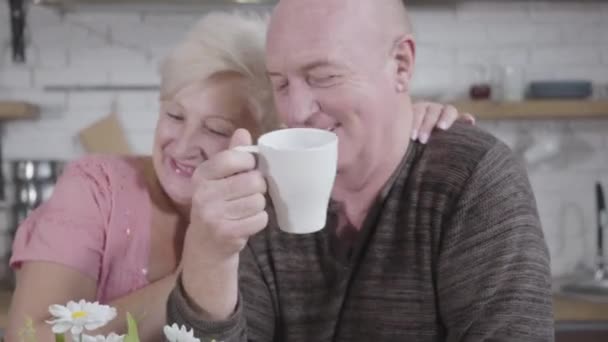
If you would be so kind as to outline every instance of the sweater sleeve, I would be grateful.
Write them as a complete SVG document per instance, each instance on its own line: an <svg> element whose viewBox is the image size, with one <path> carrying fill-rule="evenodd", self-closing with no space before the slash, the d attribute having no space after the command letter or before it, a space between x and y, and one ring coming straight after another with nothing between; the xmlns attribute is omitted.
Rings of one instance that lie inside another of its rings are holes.
<svg viewBox="0 0 608 342"><path fill-rule="evenodd" d="M236 310L228 320L220 322L209 322L200 319L201 308L191 299L185 291L180 278L170 296L167 306L168 324L176 323L180 326L183 325L194 330L194 336L205 342L214 341L221 342L274 341L275 314L269 288L264 279L254 256L249 247L243 250L240 257L239 280L240 291L238 304Z"/></svg>
<svg viewBox="0 0 608 342"><path fill-rule="evenodd" d="M454 211L442 228L442 239L437 271L437 288L441 318L445 328L448 342L504 341L550 341L554 340L550 267L548 251L538 217L535 200L526 172L507 147L501 143L496 143L484 156L472 174L458 200Z"/></svg>

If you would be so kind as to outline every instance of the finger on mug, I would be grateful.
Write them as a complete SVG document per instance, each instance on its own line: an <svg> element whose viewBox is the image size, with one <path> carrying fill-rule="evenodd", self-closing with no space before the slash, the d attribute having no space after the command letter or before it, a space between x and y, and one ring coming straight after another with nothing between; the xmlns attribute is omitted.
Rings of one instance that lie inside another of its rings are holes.
<svg viewBox="0 0 608 342"><path fill-rule="evenodd" d="M235 238L247 239L261 231L267 227L269 220L268 212L265 210L258 213L253 216L236 221L226 221L226 226L227 230L226 233Z"/></svg>
<svg viewBox="0 0 608 342"><path fill-rule="evenodd" d="M234 200L256 194L265 194L267 190L267 184L265 179L259 170L253 170L251 171L245 172L223 179L221 185L221 190L223 193L222 198L226 200Z"/></svg>
<svg viewBox="0 0 608 342"><path fill-rule="evenodd" d="M236 130L235 131L231 137L229 147L229 149L233 149L234 147L251 145L253 142L251 134L248 130L241 128L240 128Z"/></svg>
<svg viewBox="0 0 608 342"><path fill-rule="evenodd" d="M225 202L224 207L224 211L225 219L230 220L241 220L258 214L264 210L266 206L266 200L265 196L260 193L249 195L249 196Z"/></svg>
<svg viewBox="0 0 608 342"><path fill-rule="evenodd" d="M193 188L192 203L193 211L195 206L207 206L211 203L226 200L225 195L226 195L225 190L224 179L214 180L207 180L201 178L199 181L193 182Z"/></svg>
<svg viewBox="0 0 608 342"><path fill-rule="evenodd" d="M221 179L244 172L250 171L256 168L256 161L255 156L251 153L233 150L227 150L220 152L204 162L196 169L193 177L197 178L201 178L209 180Z"/></svg>

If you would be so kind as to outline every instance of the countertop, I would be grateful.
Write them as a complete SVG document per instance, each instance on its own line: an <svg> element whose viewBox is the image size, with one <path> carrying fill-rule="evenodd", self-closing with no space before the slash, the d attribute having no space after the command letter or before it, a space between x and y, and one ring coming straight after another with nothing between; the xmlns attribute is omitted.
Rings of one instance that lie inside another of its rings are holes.
<svg viewBox="0 0 608 342"><path fill-rule="evenodd" d="M554 308L556 321L608 321L608 299L601 303L593 302L583 299L554 295ZM0 291L0 328L4 329L7 327L8 319L8 312L11 296L11 292L5 291Z"/></svg>

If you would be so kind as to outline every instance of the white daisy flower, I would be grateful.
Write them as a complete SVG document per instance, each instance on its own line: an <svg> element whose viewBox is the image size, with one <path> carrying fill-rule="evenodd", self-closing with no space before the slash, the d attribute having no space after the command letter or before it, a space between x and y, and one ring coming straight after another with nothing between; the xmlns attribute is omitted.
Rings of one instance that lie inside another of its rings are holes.
<svg viewBox="0 0 608 342"><path fill-rule="evenodd" d="M175 323L171 326L166 325L163 329L166 338L171 342L200 342L200 339L193 336L193 330L188 331L185 326L178 327Z"/></svg>
<svg viewBox="0 0 608 342"><path fill-rule="evenodd" d="M107 336L100 335L94 336L92 336L84 334L82 336L82 342L123 342L125 337L125 335L118 335L114 333L112 333Z"/></svg>
<svg viewBox="0 0 608 342"><path fill-rule="evenodd" d="M52 330L54 334L63 334L69 331L74 336L79 336L85 329L89 331L97 329L106 325L107 323L115 318L117 314L116 309L106 305L101 305L97 302L92 303L81 300L77 303L73 301L68 302L66 306L56 305L51 305L48 310L55 319L46 322L52 325Z"/></svg>

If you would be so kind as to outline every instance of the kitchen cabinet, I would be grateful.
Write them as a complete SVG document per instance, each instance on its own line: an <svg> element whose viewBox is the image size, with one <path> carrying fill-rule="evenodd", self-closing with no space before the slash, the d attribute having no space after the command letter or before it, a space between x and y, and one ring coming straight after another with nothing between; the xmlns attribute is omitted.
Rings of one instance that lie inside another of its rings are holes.
<svg viewBox="0 0 608 342"><path fill-rule="evenodd" d="M494 120L501 119L552 119L599 118L604 118L608 119L608 100L600 100L596 101L584 100L526 100L528 101L514 102L476 101L466 101L456 102L452 104L462 112L467 112L471 113L480 119Z"/></svg>

